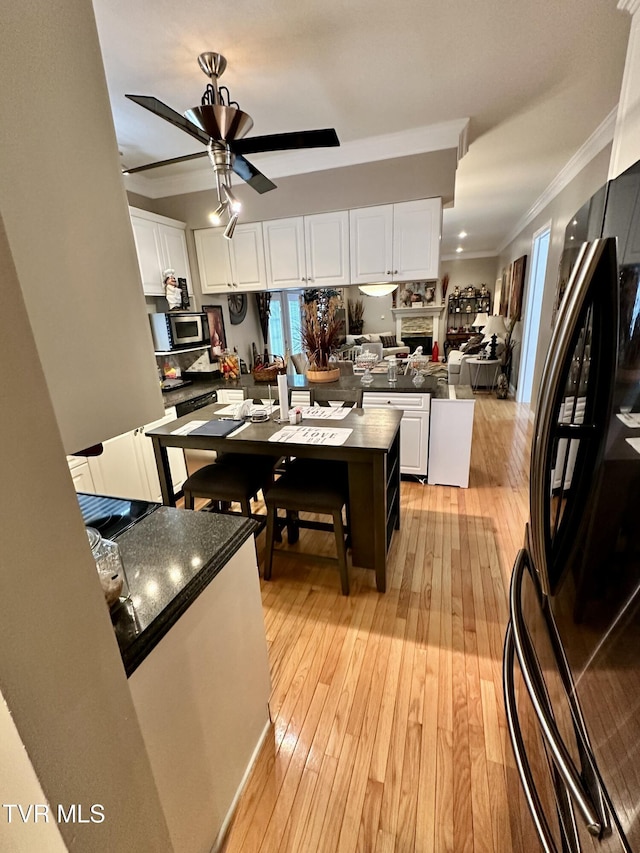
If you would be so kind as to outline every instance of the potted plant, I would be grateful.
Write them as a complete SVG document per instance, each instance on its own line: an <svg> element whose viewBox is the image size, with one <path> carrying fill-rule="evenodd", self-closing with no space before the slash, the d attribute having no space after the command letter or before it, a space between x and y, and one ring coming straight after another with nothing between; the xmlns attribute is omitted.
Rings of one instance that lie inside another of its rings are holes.
<svg viewBox="0 0 640 853"><path fill-rule="evenodd" d="M358 299L354 300L350 300L348 304L349 332L352 335L361 335L363 330L363 321L364 305L362 299Z"/></svg>
<svg viewBox="0 0 640 853"><path fill-rule="evenodd" d="M498 378L496 393L497 399L507 399L512 366L513 352L519 342L512 337L515 323L512 321L509 326L505 341L504 349L499 356L499 362L500 374Z"/></svg>
<svg viewBox="0 0 640 853"><path fill-rule="evenodd" d="M311 290L305 292L303 307L302 340L304 350L308 360L307 376L310 381L327 382L338 380L340 373L339 368L333 368L329 360L338 347L343 324L336 316L336 311L340 298L335 290Z"/></svg>

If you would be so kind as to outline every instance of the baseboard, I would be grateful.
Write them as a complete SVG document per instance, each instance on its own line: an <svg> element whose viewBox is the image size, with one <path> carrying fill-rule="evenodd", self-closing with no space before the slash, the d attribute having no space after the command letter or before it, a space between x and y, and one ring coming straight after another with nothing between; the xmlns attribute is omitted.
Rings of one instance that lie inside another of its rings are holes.
<svg viewBox="0 0 640 853"><path fill-rule="evenodd" d="M268 709L269 718L267 721L250 759L228 811L224 819L214 843L210 853L217 853L221 848L226 836L239 801L263 744L272 725L269 707Z"/></svg>

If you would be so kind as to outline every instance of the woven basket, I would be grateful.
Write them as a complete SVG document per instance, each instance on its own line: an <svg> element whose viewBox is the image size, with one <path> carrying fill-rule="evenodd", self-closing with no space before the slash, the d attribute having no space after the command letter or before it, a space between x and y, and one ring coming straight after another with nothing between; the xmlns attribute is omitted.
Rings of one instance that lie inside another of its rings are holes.
<svg viewBox="0 0 640 853"><path fill-rule="evenodd" d="M281 366L272 366L263 368L260 370L253 369L252 374L254 381L258 383L269 383L277 381L277 376L286 373L286 368Z"/></svg>

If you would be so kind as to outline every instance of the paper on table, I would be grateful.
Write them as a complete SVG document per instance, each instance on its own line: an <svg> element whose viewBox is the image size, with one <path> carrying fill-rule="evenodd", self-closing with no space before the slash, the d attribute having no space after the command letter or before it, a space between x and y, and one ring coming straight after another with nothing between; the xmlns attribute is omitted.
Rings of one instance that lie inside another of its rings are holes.
<svg viewBox="0 0 640 853"><path fill-rule="evenodd" d="M350 412L350 408L342 407L339 408L335 407L307 406L301 408L301 413L303 418L340 420L345 418Z"/></svg>
<svg viewBox="0 0 640 853"><path fill-rule="evenodd" d="M640 413L620 413L616 415L625 425L632 428L636 428L640 427Z"/></svg>
<svg viewBox="0 0 640 853"><path fill-rule="evenodd" d="M318 427L290 426L280 430L269 438L269 441L276 442L304 444L325 445L336 446L344 444L352 432L352 429L338 428L334 429Z"/></svg>

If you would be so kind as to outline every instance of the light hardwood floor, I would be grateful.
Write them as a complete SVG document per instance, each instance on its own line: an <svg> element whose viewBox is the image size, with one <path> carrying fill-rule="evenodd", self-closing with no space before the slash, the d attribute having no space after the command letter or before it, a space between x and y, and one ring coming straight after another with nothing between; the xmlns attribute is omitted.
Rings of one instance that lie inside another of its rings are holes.
<svg viewBox="0 0 640 853"><path fill-rule="evenodd" d="M275 556L272 582L261 582L273 686L270 704L273 725L242 796L223 848L226 853L271 853L275 851L360 851L364 853L535 851L538 847L520 790L503 711L501 663L509 577L528 514L528 469L532 420L528 407L486 395L477 395L470 487L466 490L402 482L402 525L391 544L387 594L377 594L372 571L351 570L351 596L342 597L336 568L305 557L303 550L334 554L331 535L304 530L292 557ZM263 533L257 540L260 562L265 541Z"/></svg>

